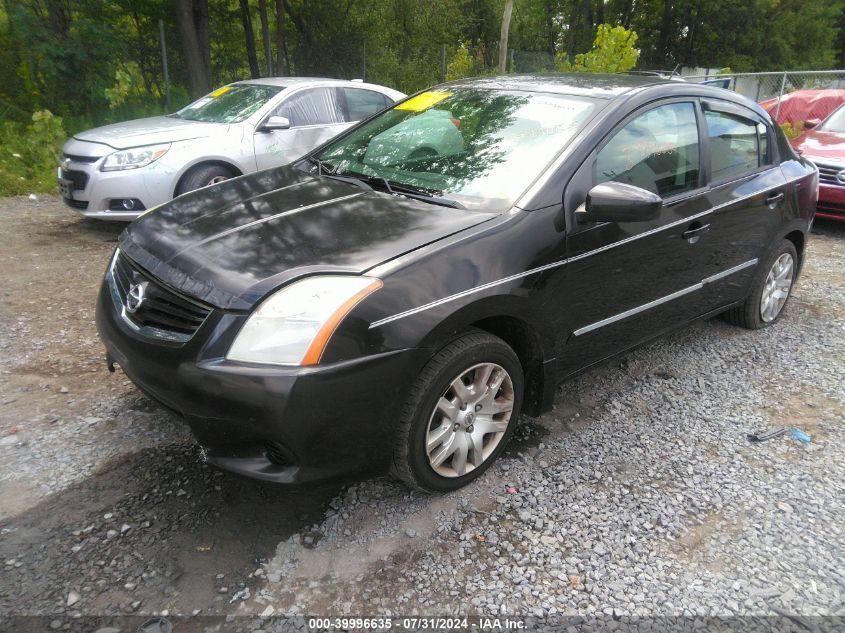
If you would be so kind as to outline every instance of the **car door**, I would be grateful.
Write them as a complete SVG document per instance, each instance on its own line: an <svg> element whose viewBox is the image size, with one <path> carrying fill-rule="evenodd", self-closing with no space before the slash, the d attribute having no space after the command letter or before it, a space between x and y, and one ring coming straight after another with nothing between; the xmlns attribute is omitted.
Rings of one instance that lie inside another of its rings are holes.
<svg viewBox="0 0 845 633"><path fill-rule="evenodd" d="M558 354L561 377L627 348L703 313L707 308L701 300L701 281L715 272L712 260L716 247L707 226L710 204L701 167L705 148L701 141L703 127L702 112L696 99L670 99L642 108L625 119L604 139L571 179L564 196L567 210L583 204L590 188L602 182L618 181L651 191L663 198L663 208L654 220L642 222L579 222L571 212L567 232L567 275L560 309Z"/></svg>
<svg viewBox="0 0 845 633"><path fill-rule="evenodd" d="M713 254L718 270L705 289L706 300L716 306L726 306L745 297L757 263L783 223L783 205L787 203L788 186L787 180L777 165L775 134L766 121L756 113L737 104L713 99L702 101L704 119L709 151L704 167L710 184L707 196L712 210L709 220L711 237L716 250Z"/></svg>
<svg viewBox="0 0 845 633"><path fill-rule="evenodd" d="M290 123L290 129L268 130L259 124L254 135L254 144L256 163L259 170L273 167L291 162L338 134L350 125L343 117L337 87L316 87L297 90L282 101L267 117L278 116L287 118Z"/></svg>

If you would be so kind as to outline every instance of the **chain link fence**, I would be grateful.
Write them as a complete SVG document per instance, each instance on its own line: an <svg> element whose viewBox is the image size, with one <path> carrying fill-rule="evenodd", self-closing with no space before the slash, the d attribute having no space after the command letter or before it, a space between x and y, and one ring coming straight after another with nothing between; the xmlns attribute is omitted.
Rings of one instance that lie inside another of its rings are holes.
<svg viewBox="0 0 845 633"><path fill-rule="evenodd" d="M751 73L684 75L684 79L690 82L712 85L734 91L758 102L770 101L772 117L780 121L781 106L786 96L799 90L824 90L828 89L845 90L845 70L827 70L825 71L791 71ZM845 101L845 92L840 96Z"/></svg>

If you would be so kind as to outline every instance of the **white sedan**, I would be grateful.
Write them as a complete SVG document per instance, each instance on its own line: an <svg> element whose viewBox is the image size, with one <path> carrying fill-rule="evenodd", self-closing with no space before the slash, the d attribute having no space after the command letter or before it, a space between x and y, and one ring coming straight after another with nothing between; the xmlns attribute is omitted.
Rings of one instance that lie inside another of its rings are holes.
<svg viewBox="0 0 845 633"><path fill-rule="evenodd" d="M285 77L248 80L223 86L173 114L130 121L97 128L77 134L65 143L58 173L59 188L65 204L85 216L99 219L130 221L145 211L183 193L236 176L289 163L333 137L353 124L391 106L406 95L387 87L355 81Z"/></svg>

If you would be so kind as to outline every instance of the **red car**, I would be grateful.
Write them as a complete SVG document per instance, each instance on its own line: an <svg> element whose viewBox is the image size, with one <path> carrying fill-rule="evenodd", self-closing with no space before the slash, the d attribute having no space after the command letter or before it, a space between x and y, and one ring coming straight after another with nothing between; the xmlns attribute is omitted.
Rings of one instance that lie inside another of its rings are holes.
<svg viewBox="0 0 845 633"><path fill-rule="evenodd" d="M808 129L800 136L792 141L792 145L805 157L815 163L819 170L819 196L816 217L845 221L845 105L842 105L826 118L823 122Z"/></svg>
<svg viewBox="0 0 845 633"><path fill-rule="evenodd" d="M820 121L824 119L840 106L845 104L845 89L814 89L812 90L798 90L783 96L780 100L780 105L778 109L778 98L761 101L760 105L774 118L777 113L777 123L781 124L786 122L792 125L812 120Z"/></svg>

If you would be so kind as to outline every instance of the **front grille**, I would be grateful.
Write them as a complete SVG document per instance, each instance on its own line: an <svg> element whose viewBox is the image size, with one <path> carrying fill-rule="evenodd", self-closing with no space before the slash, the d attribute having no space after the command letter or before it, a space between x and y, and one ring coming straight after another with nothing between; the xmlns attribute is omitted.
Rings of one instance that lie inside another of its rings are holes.
<svg viewBox="0 0 845 633"><path fill-rule="evenodd" d="M168 288L144 271L119 251L112 269L112 276L118 300L123 308L124 318L139 328L152 328L146 332L161 338L183 341L188 340L202 324L211 311L211 308L184 296ZM127 309L127 296L133 286L143 284L143 298L133 313Z"/></svg>
<svg viewBox="0 0 845 633"><path fill-rule="evenodd" d="M85 201L75 200L67 198L63 198L64 203L73 208L81 210L85 210L89 207L89 202Z"/></svg>
<svg viewBox="0 0 845 633"><path fill-rule="evenodd" d="M88 181L88 174L81 171L61 169L61 177L73 182L74 190L78 190L81 191L85 189Z"/></svg>
<svg viewBox="0 0 845 633"><path fill-rule="evenodd" d="M83 163L93 163L99 160L100 157L92 156L85 156L68 154L62 153L62 159L68 159L74 162Z"/></svg>
<svg viewBox="0 0 845 633"><path fill-rule="evenodd" d="M836 211L841 213L845 213L845 204L829 201L823 199L819 199L816 207L820 210L825 210Z"/></svg>
<svg viewBox="0 0 845 633"><path fill-rule="evenodd" d="M845 182L841 182L836 176L845 169L845 166L830 165L815 163L819 170L819 179L820 183L845 187Z"/></svg>

